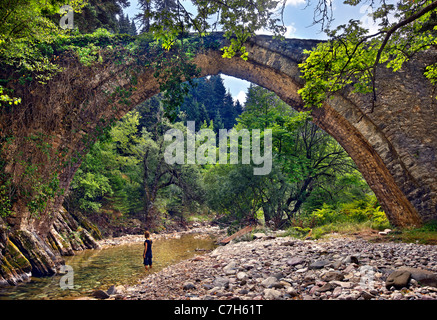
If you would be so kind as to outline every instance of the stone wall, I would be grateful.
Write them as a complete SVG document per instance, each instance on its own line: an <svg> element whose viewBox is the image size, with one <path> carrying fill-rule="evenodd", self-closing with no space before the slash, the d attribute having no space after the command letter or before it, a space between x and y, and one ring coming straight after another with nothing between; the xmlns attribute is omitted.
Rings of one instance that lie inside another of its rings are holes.
<svg viewBox="0 0 437 320"><path fill-rule="evenodd" d="M19 282L28 280L32 276L50 276L56 274L60 266L63 262L62 256L73 255L75 251L81 251L87 249L95 249L99 247L95 239L91 234L95 234L98 240L98 229L93 225L84 217L79 214L74 217L61 207L48 234L43 238L39 233L34 230L15 230L9 233L4 226L4 221L0 220L0 285L15 285Z"/></svg>

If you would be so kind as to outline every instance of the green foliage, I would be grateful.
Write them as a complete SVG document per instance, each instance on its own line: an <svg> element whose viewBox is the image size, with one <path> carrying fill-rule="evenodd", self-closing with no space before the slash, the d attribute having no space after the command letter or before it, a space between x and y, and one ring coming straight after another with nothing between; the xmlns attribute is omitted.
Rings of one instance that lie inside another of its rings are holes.
<svg viewBox="0 0 437 320"><path fill-rule="evenodd" d="M7 90L1 86L0 87L0 105L4 105L8 104L12 106L13 105L18 105L20 102L21 104L21 98L14 97L10 97L5 91Z"/></svg>
<svg viewBox="0 0 437 320"><path fill-rule="evenodd" d="M160 86L160 91L164 93L162 102L164 107L166 117L174 122L179 112L179 106L184 102L184 97L189 91L189 86L193 84L192 79L196 77L200 74L200 70L192 61L192 53L194 49L194 44L186 41L175 40L171 52L161 51L157 51L157 57L156 61L153 65L155 72L153 77L157 78ZM165 32L166 36L162 37L154 36L166 51L171 48L165 44L169 41L167 37L168 32Z"/></svg>
<svg viewBox="0 0 437 320"><path fill-rule="evenodd" d="M227 165L219 164L209 167L205 174L208 202L212 209L230 216L238 220L257 219L261 210L266 222L272 222L278 227L290 223L297 216L320 208L328 199L331 204L345 203L356 200L364 200L370 190L357 171L352 161L334 139L311 123L308 112L298 113L278 98L275 94L255 85L250 85L244 111L237 120L236 129L271 129L273 141L273 167L271 173L265 176L253 176L252 165Z"/></svg>
<svg viewBox="0 0 437 320"><path fill-rule="evenodd" d="M422 227L416 228L408 228L401 230L397 230L394 232L389 234L388 236L391 241L398 241L414 243L429 244L433 244L433 245L437 244L437 220L431 220L423 225Z"/></svg>
<svg viewBox="0 0 437 320"><path fill-rule="evenodd" d="M234 101L230 93L226 91L223 80L223 78L219 75L206 78L193 79L193 85L188 86L188 92L184 99L180 107L180 112L177 119L179 121L196 121L196 130L199 130L201 125L206 121L209 124L212 120L214 125L213 130L217 131L221 128L231 129L236 123L236 117L242 112L241 107L238 110L238 103Z"/></svg>
<svg viewBox="0 0 437 320"><path fill-rule="evenodd" d="M108 139L95 143L85 158L75 175L70 187L72 192L68 200L70 209L83 210L87 212L98 212L102 206L110 203L112 208L124 213L128 213L131 207L131 202L135 204L133 191L132 198L128 196L128 192L138 185L137 180L133 179L138 173L136 167L140 160L134 157L136 145L138 144L137 129L139 122L139 115L135 112L129 114L120 122L111 129Z"/></svg>
<svg viewBox="0 0 437 320"><path fill-rule="evenodd" d="M75 29L82 33L91 33L100 28L104 28L111 31L113 33L124 33L126 30L126 21L120 21L123 14L123 9L130 5L127 0L85 0L80 12L75 13L74 18ZM117 15L119 16L119 20L117 20Z"/></svg>
<svg viewBox="0 0 437 320"><path fill-rule="evenodd" d="M312 214L316 226L333 223L342 223L346 222L353 223L361 223L366 221L370 221L373 228L382 230L389 227L389 223L384 212L380 210L380 206L378 205L376 197L372 195L365 198L348 203L343 203L336 207L324 204L322 208L315 210Z"/></svg>
<svg viewBox="0 0 437 320"><path fill-rule="evenodd" d="M58 13L61 6L69 3L77 13L78 13L85 3L83 0L68 1L67 3L60 1L19 0L17 1L4 1L0 6L0 15L2 18L0 25L0 56L2 63L17 68L19 72L30 73L38 81L45 84L52 76L62 70L50 59L53 52L51 45L56 37L60 34L67 33L49 18Z"/></svg>
<svg viewBox="0 0 437 320"><path fill-rule="evenodd" d="M8 189L6 185L0 185L0 217L4 218L12 214L10 197L8 193Z"/></svg>
<svg viewBox="0 0 437 320"><path fill-rule="evenodd" d="M337 205L331 205L325 204L320 208L310 213L304 214L297 217L292 220L292 226L288 229L284 235L294 236L301 238L309 236L313 238L317 239L327 234L335 232L348 234L370 229L384 230L391 227L383 211L382 212L374 195L369 195L362 199L349 202L344 202Z"/></svg>
<svg viewBox="0 0 437 320"><path fill-rule="evenodd" d="M77 171L71 184L71 192L66 202L67 208L92 213L99 213L108 211L115 212L118 216L133 217L143 220L152 228L157 230L165 225L165 221L169 216L183 218L183 212L188 211L195 213L201 211L201 200L203 191L200 182L201 178L197 167L184 165L171 167L164 162L163 153L166 146L163 140L163 135L166 130L175 127L183 131L187 130L181 123L171 124L165 119L161 118L163 113L160 95L142 104L135 110L129 113L111 129L108 139L95 143Z"/></svg>

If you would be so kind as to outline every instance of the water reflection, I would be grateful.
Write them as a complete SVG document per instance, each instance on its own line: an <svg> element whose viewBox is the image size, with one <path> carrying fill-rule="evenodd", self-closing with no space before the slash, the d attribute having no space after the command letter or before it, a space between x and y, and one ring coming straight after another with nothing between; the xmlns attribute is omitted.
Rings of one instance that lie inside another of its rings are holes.
<svg viewBox="0 0 437 320"><path fill-rule="evenodd" d="M179 261L190 258L207 250L215 249L214 238L210 236L201 236L194 234L183 235L178 239L161 239L153 242L153 271L145 271L142 262L143 243L116 246L100 250L87 250L71 257L65 257L65 263L73 268L73 289L61 289L60 282L62 275L58 275L48 278L32 278L30 282L21 284L17 286L0 288L0 299L30 299L34 300L47 299L66 299L74 297L88 295L97 289L107 290L111 285L128 284L134 284L148 273L157 271Z"/></svg>

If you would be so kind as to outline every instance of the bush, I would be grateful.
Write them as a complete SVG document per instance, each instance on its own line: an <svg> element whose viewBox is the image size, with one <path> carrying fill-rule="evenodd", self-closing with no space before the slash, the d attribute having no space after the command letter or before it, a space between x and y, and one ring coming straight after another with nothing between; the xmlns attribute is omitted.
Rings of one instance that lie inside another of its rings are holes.
<svg viewBox="0 0 437 320"><path fill-rule="evenodd" d="M303 236L308 234L312 228L312 237L317 238L326 233L344 231L342 232L352 231L356 231L363 228L371 228L381 230L386 228L390 228L390 224L383 211L381 211L376 198L373 194L372 196L368 196L363 200L357 200L350 202L337 205L332 205L324 204L320 209L314 210L311 214L302 216L292 220L292 227L289 231L290 235Z"/></svg>
<svg viewBox="0 0 437 320"><path fill-rule="evenodd" d="M384 212L380 210L376 197L373 194L372 196L368 196L363 200L358 200L348 203L340 204L336 209L336 207L324 204L322 208L316 210L311 214L315 216L316 225L322 225L332 223L346 222L351 223L361 223L369 221L371 222L371 227L377 229L389 228L389 223Z"/></svg>

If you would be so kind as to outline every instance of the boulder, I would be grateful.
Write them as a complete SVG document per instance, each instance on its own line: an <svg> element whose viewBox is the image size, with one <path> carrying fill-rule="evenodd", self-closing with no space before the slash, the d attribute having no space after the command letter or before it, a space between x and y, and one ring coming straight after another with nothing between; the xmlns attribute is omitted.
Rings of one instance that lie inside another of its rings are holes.
<svg viewBox="0 0 437 320"><path fill-rule="evenodd" d="M105 291L101 290L95 290L92 294L92 296L98 299L108 299L109 297L109 296Z"/></svg>
<svg viewBox="0 0 437 320"><path fill-rule="evenodd" d="M279 299L282 294L280 291L273 289L265 289L264 291L264 295L265 299L270 300L275 300Z"/></svg>
<svg viewBox="0 0 437 320"><path fill-rule="evenodd" d="M437 274L427 270L416 268L406 267L402 267L398 269L407 271L411 273L411 278L419 282L419 284L428 286L437 287Z"/></svg>
<svg viewBox="0 0 437 320"><path fill-rule="evenodd" d="M407 287L411 276L410 272L406 270L396 270L389 275L386 280L386 288L389 288L393 286L397 289L400 289L404 287Z"/></svg>
<svg viewBox="0 0 437 320"><path fill-rule="evenodd" d="M287 265L291 266L300 265L298 264L302 264L306 261L305 260L299 257L294 257L292 258L291 258L286 261Z"/></svg>
<svg viewBox="0 0 437 320"><path fill-rule="evenodd" d="M336 271L330 271L322 275L321 279L324 281L328 282L331 281L342 281L344 278L344 274L340 272Z"/></svg>
<svg viewBox="0 0 437 320"><path fill-rule="evenodd" d="M227 288L229 287L230 279L226 277L218 277L214 279L213 284L216 287L223 288Z"/></svg>
<svg viewBox="0 0 437 320"><path fill-rule="evenodd" d="M253 236L254 239L260 239L268 236L264 233L254 233Z"/></svg>
<svg viewBox="0 0 437 320"><path fill-rule="evenodd" d="M330 264L330 261L325 259L319 259L321 260L317 260L310 264L309 267L311 269L321 269L327 265Z"/></svg>
<svg viewBox="0 0 437 320"><path fill-rule="evenodd" d="M261 285L267 288L271 288L277 286L279 283L278 279L275 277L272 276L267 278L261 282Z"/></svg>
<svg viewBox="0 0 437 320"><path fill-rule="evenodd" d="M196 289L195 285L193 283L189 282L185 283L183 286L183 290L187 290Z"/></svg>
<svg viewBox="0 0 437 320"><path fill-rule="evenodd" d="M241 280L246 280L248 277L247 273L243 272L238 272L236 276L238 280L243 281Z"/></svg>

